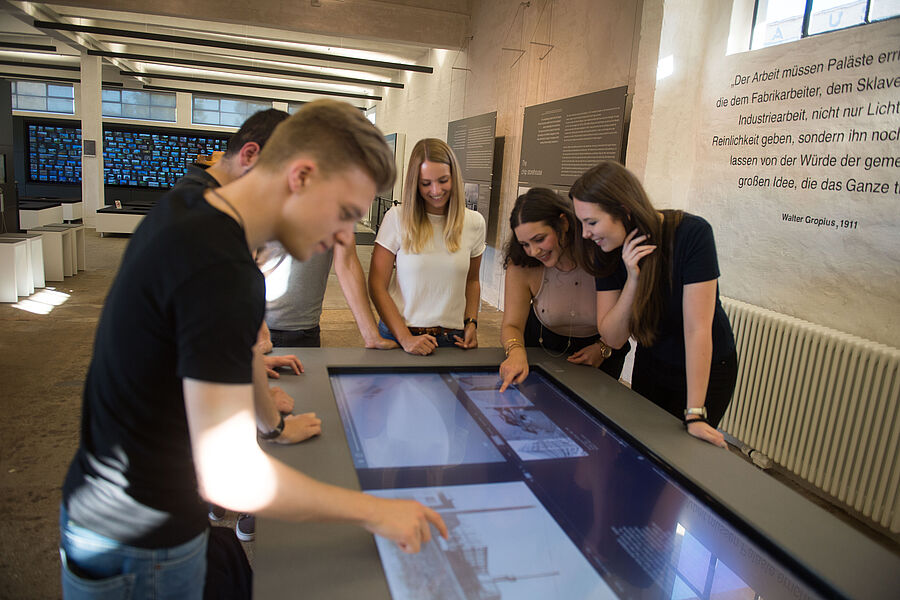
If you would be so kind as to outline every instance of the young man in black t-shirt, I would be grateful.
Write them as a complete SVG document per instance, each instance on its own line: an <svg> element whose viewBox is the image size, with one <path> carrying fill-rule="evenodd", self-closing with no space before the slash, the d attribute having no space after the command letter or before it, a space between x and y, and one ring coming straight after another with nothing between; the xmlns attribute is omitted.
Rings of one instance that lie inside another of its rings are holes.
<svg viewBox="0 0 900 600"><path fill-rule="evenodd" d="M393 183L393 158L381 135L358 110L340 102L320 101L308 104L275 130L251 172L220 189L173 191L144 220L131 239L98 324L94 353L85 386L81 442L64 483L61 522L64 593L90 597L116 589L155 589L162 597L201 598L203 589L207 527L205 500L236 510L294 520L339 520L355 522L413 552L430 539L430 523L446 537L446 528L437 513L415 502L382 499L320 483L274 460L257 446L256 430L277 438L285 422L266 397L265 366L251 351L264 314L264 283L249 250L275 239L300 261L347 240L377 191Z"/></svg>

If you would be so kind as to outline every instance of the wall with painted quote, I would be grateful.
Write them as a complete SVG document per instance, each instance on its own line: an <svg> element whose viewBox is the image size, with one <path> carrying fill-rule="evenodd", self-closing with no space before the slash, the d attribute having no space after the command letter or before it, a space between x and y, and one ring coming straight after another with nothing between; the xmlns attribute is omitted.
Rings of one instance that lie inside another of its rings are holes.
<svg viewBox="0 0 900 600"><path fill-rule="evenodd" d="M809 38L757 51L724 56L724 49L713 49L707 60L698 99L701 116L695 137L694 175L691 179L688 209L712 222L718 244L722 294L894 346L900 346L900 19Z"/></svg>

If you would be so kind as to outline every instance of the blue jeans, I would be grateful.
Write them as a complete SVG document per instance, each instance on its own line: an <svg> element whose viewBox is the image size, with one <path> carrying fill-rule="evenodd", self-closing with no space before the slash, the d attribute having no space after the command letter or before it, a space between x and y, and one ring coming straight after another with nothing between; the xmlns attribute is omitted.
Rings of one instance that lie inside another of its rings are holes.
<svg viewBox="0 0 900 600"><path fill-rule="evenodd" d="M456 347L456 342L454 336L458 336L462 339L465 339L465 334L464 330L461 329L457 330L447 330L444 334L433 336L436 338L438 347ZM383 321L379 321L378 328L379 333L383 338L400 343L391 332L387 326Z"/></svg>
<svg viewBox="0 0 900 600"><path fill-rule="evenodd" d="M202 600L206 576L208 530L179 546L156 549L133 547L100 535L69 521L65 507L60 508L60 555L62 566L62 587L64 600L94 599L99 600L135 600L180 599Z"/></svg>

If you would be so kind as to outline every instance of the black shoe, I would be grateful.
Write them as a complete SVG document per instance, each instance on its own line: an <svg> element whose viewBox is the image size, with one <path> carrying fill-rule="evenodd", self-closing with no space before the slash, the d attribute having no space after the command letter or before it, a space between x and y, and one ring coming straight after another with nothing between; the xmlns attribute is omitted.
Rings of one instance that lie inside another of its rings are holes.
<svg viewBox="0 0 900 600"><path fill-rule="evenodd" d="M244 542L250 542L254 540L255 536L255 516L248 514L240 514L235 529L238 539Z"/></svg>
<svg viewBox="0 0 900 600"><path fill-rule="evenodd" d="M220 506L213 504L209 504L209 511L208 516L211 521L217 522L221 520L225 517L226 513L226 509Z"/></svg>

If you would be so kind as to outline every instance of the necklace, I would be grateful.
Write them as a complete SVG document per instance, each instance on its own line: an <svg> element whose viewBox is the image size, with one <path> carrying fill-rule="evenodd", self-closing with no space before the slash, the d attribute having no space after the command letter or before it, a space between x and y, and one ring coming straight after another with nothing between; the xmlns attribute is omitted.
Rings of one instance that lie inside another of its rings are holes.
<svg viewBox="0 0 900 600"><path fill-rule="evenodd" d="M222 201L233 211L239 222L240 226L242 230L246 230L244 221L241 215L233 205L223 196L214 188L209 188L212 193L218 198Z"/></svg>
<svg viewBox="0 0 900 600"><path fill-rule="evenodd" d="M544 346L543 339L543 325L541 322L540 327L539 340L538 340L541 347L544 352L551 357L558 358L564 356L568 351L570 347L571 343L571 335L568 336L567 340L566 345L561 352L557 353L552 352Z"/></svg>
<svg viewBox="0 0 900 600"><path fill-rule="evenodd" d="M544 328L543 323L539 318L537 319L540 325L539 334L539 344L544 352L548 355L554 358L558 358L564 356L570 349L572 342L572 337L571 332L573 327L575 316L574 306L578 294L573 291L570 297L569 315L570 319L569 334L567 338L565 347L558 353L553 352L544 346L543 332ZM547 269L545 266L544 277L544 284L549 285L549 279L546 275ZM577 268L577 263L575 268L565 271L558 269L557 270L565 274L570 273ZM578 285L577 280L575 285Z"/></svg>

